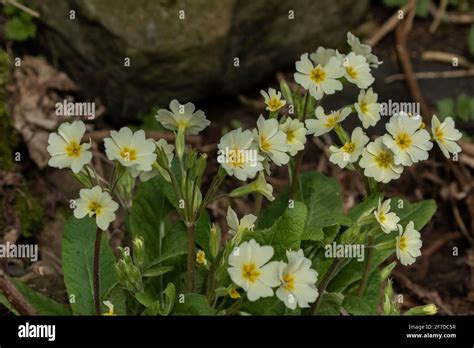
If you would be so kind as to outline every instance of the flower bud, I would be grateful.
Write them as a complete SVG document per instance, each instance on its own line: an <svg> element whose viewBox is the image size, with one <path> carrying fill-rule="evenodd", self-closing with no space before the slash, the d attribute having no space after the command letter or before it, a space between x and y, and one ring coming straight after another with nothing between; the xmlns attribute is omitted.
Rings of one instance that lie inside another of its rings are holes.
<svg viewBox="0 0 474 348"><path fill-rule="evenodd" d="M195 167L196 163L197 153L195 149L191 149L187 155L186 158L186 166L187 170L189 170Z"/></svg>
<svg viewBox="0 0 474 348"><path fill-rule="evenodd" d="M289 104L293 104L292 92L291 91L288 85L285 80L281 80L280 83L280 89L283 97L286 101Z"/></svg>
<svg viewBox="0 0 474 348"><path fill-rule="evenodd" d="M134 262L137 266L137 267L141 269L143 267L144 263L145 254L144 241L142 237L138 237L133 240L133 256Z"/></svg>
<svg viewBox="0 0 474 348"><path fill-rule="evenodd" d="M426 305L414 307L405 312L404 315L411 316L416 316L433 315L437 314L438 310L438 308L433 304L430 304Z"/></svg>
<svg viewBox="0 0 474 348"><path fill-rule="evenodd" d="M234 198L243 196L247 195L251 193L258 193L266 197L269 201L273 201L275 199L272 194L273 190L272 186L266 182L263 172L260 172L256 180L251 183L233 190L230 194L230 197Z"/></svg>
<svg viewBox="0 0 474 348"><path fill-rule="evenodd" d="M201 153L198 158L195 168L195 176L200 179L204 172L206 167L207 158L207 154L205 153Z"/></svg>
<svg viewBox="0 0 474 348"><path fill-rule="evenodd" d="M216 258L219 252L220 248L220 243L221 235L219 227L214 223L213 223L210 230L210 241L209 239L210 247L210 251L212 258Z"/></svg>

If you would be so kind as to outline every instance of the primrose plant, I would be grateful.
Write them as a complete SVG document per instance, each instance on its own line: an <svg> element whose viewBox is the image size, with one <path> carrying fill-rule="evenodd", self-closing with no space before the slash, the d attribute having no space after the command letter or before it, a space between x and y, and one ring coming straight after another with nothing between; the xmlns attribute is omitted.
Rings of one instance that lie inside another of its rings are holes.
<svg viewBox="0 0 474 348"><path fill-rule="evenodd" d="M188 145L188 136L198 134L210 124L203 111L196 109L194 104L171 101L169 108L157 111L156 120L174 134L174 143L148 138L143 130L133 131L126 127L113 132L104 140L105 154L112 164L110 170L99 171L92 164L91 141L83 142L87 127L81 122L64 123L49 138L50 167L70 169L83 186L77 198L71 201L74 216L67 221L64 233L62 261L70 305L66 308L48 299L46 314L166 315L170 314L217 315L340 315L424 315L437 313L436 305L416 307L402 313L403 294L394 295L390 274L398 261L405 266L413 264L422 254L421 229L435 213L436 205L432 200L413 203L399 197L384 198L383 187L402 175L405 168L426 159L436 142L446 159L462 151L457 143L461 136L450 117L441 122L434 115L431 120L431 135L420 116L401 112L391 115L385 124L386 133L372 139L365 131L381 122L381 104L371 86L374 81L372 70L382 64L367 45L363 45L353 34L347 33L349 53L321 47L311 54L304 53L296 64L293 89L283 80L279 90L261 91L266 107L265 114L256 118L256 126L252 129L237 128L223 135L217 146L218 171L203 186L203 177L206 172L207 156ZM361 177L366 187L366 197L350 211L343 211L342 194L336 180L313 171L301 173L308 136L318 137L333 132L336 143L327 149L330 162ZM122 257L117 262L107 241L101 237L104 231L114 231L122 225L133 243L118 248ZM353 103L331 111L322 101L344 88L358 89ZM275 166L287 166L289 182L276 199L268 180ZM227 208L226 227L212 222L208 210L209 204L222 199L231 203ZM254 213L239 217L231 204L245 195L253 202ZM223 180L232 180L239 184L231 192L222 192ZM349 119L358 124L350 131L342 125ZM117 216L124 217L124 224L118 223Z"/></svg>

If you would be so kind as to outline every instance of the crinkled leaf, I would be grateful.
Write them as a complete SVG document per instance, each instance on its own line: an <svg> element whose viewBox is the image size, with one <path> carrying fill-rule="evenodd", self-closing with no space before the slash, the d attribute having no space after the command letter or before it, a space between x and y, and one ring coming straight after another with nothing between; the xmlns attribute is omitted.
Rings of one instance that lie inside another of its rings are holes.
<svg viewBox="0 0 474 348"><path fill-rule="evenodd" d="M93 291L93 281L94 277L93 268L94 249L97 226L92 218L86 217L80 220L72 217L67 220L65 227L62 244L62 263L64 274L64 279L67 290L70 297L74 294L74 303L71 303L72 312L76 315L94 315L95 311ZM101 303L104 299L104 297L117 282L117 272L115 266L116 261L104 232L101 240L99 272Z"/></svg>

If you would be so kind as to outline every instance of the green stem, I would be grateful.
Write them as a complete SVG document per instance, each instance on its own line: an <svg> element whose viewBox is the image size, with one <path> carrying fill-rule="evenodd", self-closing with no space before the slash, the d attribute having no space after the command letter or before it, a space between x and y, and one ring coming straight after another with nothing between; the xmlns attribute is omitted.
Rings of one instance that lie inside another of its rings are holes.
<svg viewBox="0 0 474 348"><path fill-rule="evenodd" d="M362 297L364 294L367 284L370 273L370 269L371 267L374 249L373 246L375 239L375 237L372 233L368 238L368 248L366 264L365 265L362 278L359 286L357 292L357 296Z"/></svg>
<svg viewBox="0 0 474 348"><path fill-rule="evenodd" d="M333 275L342 261L344 259L340 258L336 258L332 263L330 267L326 273L325 274L318 288L318 296L317 300L313 303L308 311L308 315L314 315L318 308L322 299L324 293Z"/></svg>
<svg viewBox="0 0 474 348"><path fill-rule="evenodd" d="M193 292L194 288L195 263L195 224L188 224L187 227L188 250L187 261L186 284L186 291L189 293Z"/></svg>
<svg viewBox="0 0 474 348"><path fill-rule="evenodd" d="M101 316L100 309L100 254L100 250L102 231L97 227L96 233L94 250L93 269L93 282L94 300L96 315Z"/></svg>
<svg viewBox="0 0 474 348"><path fill-rule="evenodd" d="M254 215L258 217L260 216L263 200L263 195L259 194L260 193L255 193L255 198L254 211Z"/></svg>

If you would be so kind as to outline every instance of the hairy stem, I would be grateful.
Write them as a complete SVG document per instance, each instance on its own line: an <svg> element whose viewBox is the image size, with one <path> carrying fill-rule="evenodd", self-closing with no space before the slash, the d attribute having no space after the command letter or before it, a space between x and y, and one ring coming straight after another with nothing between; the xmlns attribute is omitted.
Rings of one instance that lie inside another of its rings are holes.
<svg viewBox="0 0 474 348"><path fill-rule="evenodd" d="M289 195L289 199L294 199L299 185L299 176L301 169L305 150L303 148L296 156L295 165L292 177L292 180Z"/></svg>
<svg viewBox="0 0 474 348"><path fill-rule="evenodd" d="M370 235L368 239L368 250L366 263L364 269L363 275L359 286L357 291L357 295L361 297L363 296L367 285L369 274L370 276L370 271L373 255L374 250L373 245L375 240L375 236L371 235Z"/></svg>
<svg viewBox="0 0 474 348"><path fill-rule="evenodd" d="M100 247L101 243L102 231L97 227L96 233L94 250L93 271L94 282L93 283L95 309L96 311L96 315L100 315L100 276L99 272L100 272L99 266L100 262Z"/></svg>
<svg viewBox="0 0 474 348"><path fill-rule="evenodd" d="M194 288L195 263L195 224L188 224L187 227L188 249L187 262L186 285L186 290L188 293L193 292Z"/></svg>
<svg viewBox="0 0 474 348"><path fill-rule="evenodd" d="M318 288L318 294L319 294L317 299L311 306L308 312L308 315L314 315L318 308L320 304L323 295L334 273L337 269L339 265L342 261L342 258L336 258L332 263L330 267L324 276Z"/></svg>

